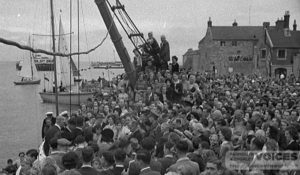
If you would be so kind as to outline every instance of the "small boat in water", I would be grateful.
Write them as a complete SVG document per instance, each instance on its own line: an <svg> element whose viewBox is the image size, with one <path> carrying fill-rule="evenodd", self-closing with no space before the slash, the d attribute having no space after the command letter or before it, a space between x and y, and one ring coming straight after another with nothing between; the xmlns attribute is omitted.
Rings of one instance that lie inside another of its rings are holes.
<svg viewBox="0 0 300 175"><path fill-rule="evenodd" d="M86 99L93 98L94 93L92 92L81 92L78 87L75 91L71 88L75 85L74 81L76 82L80 81L77 79L75 80L73 75L72 66L72 62L70 57L58 57L58 59L56 59L56 66L55 64L56 70L57 82L60 83L60 87L56 90L55 89L51 92L41 92L39 93L41 98L42 98L43 102L50 103L56 103L56 93L58 97L58 99L57 103L60 104L74 105L78 105L82 102L84 102L88 100ZM58 50L58 52L63 53L68 53L67 45L66 40L64 36L64 32L63 27L61 20L60 19L59 28ZM78 82L78 86L79 88L79 84Z"/></svg>
<svg viewBox="0 0 300 175"><path fill-rule="evenodd" d="M86 102L88 99L93 97L94 93L92 92L59 92L58 95L58 102L59 104L63 104L70 105L70 101L71 101L71 105L78 105L83 102ZM43 102L48 103L55 103L55 93L49 92L40 92L40 95L43 100Z"/></svg>
<svg viewBox="0 0 300 175"><path fill-rule="evenodd" d="M36 67L33 60L32 54L30 51L30 55L24 59L23 63L22 63L23 65L19 74L19 75L21 78L21 80L19 81L15 81L14 84L17 85L29 85L40 84L40 80L41 81L38 77L38 75ZM30 44L30 37L29 39L29 46Z"/></svg>

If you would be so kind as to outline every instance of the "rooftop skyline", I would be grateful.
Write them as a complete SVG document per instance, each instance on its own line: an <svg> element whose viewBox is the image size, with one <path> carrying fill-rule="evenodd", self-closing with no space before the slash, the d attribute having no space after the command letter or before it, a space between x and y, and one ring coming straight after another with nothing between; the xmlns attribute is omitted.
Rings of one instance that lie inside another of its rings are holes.
<svg viewBox="0 0 300 175"><path fill-rule="evenodd" d="M205 0L167 0L163 1L159 0L120 0L125 6L127 12L140 30L147 36L148 31L153 31L155 37L160 43L160 35L164 34L169 42L171 49L171 55L177 55L181 59L182 55L190 48L197 49L198 42L204 37L207 27L208 18L211 17L213 26L231 26L235 19L239 26L262 26L262 23L266 21L273 25L277 19L283 17L286 10L290 11L290 29L295 18L300 23L300 0L250 0L246 1L232 0L221 1L217 0L203 1ZM9 0L11 1L0 0L0 37L6 38L12 40L25 44L29 34L37 33L42 34L50 33L50 0ZM81 51L85 51L97 45L106 33L106 29L97 7L93 0L80 0L81 7L80 12L80 31ZM83 56L81 60L90 61L113 61L114 53L114 48L109 36L103 46L88 56ZM69 29L69 5L70 1L61 0L61 1L54 0L55 13L56 19L56 25L61 15L66 33ZM24 51L0 44L0 60L18 60L23 55ZM77 36L77 1L73 1L73 25L74 37L73 41L77 43L75 39ZM123 37L123 40L131 57L133 48L120 26L117 26ZM36 47L43 47L50 44L49 38L40 38L35 37ZM77 47L74 42L74 51ZM113 3L116 2L112 0L109 2ZM58 25L55 30L58 32ZM43 48L48 50L51 48Z"/></svg>

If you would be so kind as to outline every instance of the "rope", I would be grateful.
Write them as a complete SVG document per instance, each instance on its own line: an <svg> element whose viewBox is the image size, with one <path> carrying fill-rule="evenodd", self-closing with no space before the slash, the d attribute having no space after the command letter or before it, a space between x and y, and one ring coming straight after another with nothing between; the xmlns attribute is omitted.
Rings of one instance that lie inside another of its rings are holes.
<svg viewBox="0 0 300 175"><path fill-rule="evenodd" d="M0 37L0 43L2 43L8 45L14 46L20 49L25 50L32 51L30 52L37 53L43 53L43 54L55 56L68 57L75 55L84 55L88 54L93 51L94 51L102 45L107 38L110 30L112 26L113 23L112 23L109 28L105 36L98 45L91 49L87 51L82 52L78 52L67 54L55 52L56 53L51 52L41 49L35 49L31 47L23 45L20 44L14 41L8 40Z"/></svg>

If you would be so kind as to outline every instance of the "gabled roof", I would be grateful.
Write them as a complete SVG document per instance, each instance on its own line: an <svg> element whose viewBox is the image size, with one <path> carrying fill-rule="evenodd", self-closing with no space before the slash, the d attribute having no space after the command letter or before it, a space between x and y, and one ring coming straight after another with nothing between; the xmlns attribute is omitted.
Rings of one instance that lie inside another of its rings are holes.
<svg viewBox="0 0 300 175"><path fill-rule="evenodd" d="M215 40L254 40L263 39L264 34L264 30L263 26L212 26L211 29L212 35L212 39Z"/></svg>
<svg viewBox="0 0 300 175"><path fill-rule="evenodd" d="M268 30L268 33L272 42L273 46L274 47L291 48L300 48L300 31L290 31L290 33L291 35L287 37L284 35L284 30L282 29L271 29L273 30Z"/></svg>
<svg viewBox="0 0 300 175"><path fill-rule="evenodd" d="M198 50L189 49L183 56L190 55L196 55L200 53L200 51Z"/></svg>

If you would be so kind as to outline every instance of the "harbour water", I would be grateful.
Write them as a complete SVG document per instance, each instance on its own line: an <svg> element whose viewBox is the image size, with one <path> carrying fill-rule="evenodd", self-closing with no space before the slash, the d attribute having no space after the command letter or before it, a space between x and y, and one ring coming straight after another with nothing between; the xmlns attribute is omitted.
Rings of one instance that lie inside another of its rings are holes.
<svg viewBox="0 0 300 175"><path fill-rule="evenodd" d="M25 151L31 148L37 148L41 142L41 128L43 120L47 111L51 111L55 112L55 104L43 103L38 93L42 90L44 85L49 84L48 82L44 82L44 75L50 75L50 72L38 72L41 79L41 85L15 86L12 82L21 79L17 76L17 72L15 68L15 62L0 62L0 135L0 168L4 167L8 158L15 159L20 151ZM123 69L110 70L100 69L85 69L89 66L87 62L80 66L84 69L81 73L83 78L90 80L92 79L96 79L100 76L108 79L124 72ZM69 110L69 106L60 106L59 107L60 112L65 110Z"/></svg>

